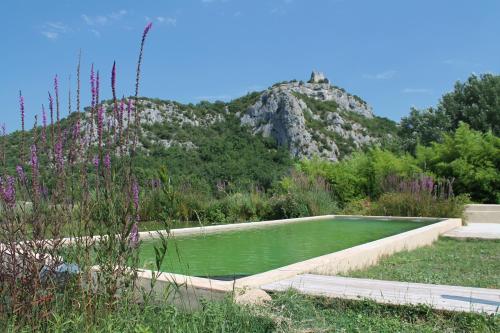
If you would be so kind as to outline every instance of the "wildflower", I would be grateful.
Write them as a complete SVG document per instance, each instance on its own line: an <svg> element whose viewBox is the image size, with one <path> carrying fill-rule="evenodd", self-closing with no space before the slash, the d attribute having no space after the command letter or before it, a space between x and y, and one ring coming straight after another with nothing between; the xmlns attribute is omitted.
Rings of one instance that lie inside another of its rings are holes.
<svg viewBox="0 0 500 333"><path fill-rule="evenodd" d="M113 64L111 76L111 81L112 93L114 100L116 97L116 91L115 87L116 83L116 62L113 63Z"/></svg>
<svg viewBox="0 0 500 333"><path fill-rule="evenodd" d="M109 171L111 167L111 160L110 155L111 154L107 153L104 158L103 163L106 169Z"/></svg>
<svg viewBox="0 0 500 333"><path fill-rule="evenodd" d="M91 93L92 97L91 102L91 107L94 108L96 104L96 94L95 79L94 66L92 63L91 68L90 79L91 89Z"/></svg>
<svg viewBox="0 0 500 333"><path fill-rule="evenodd" d="M45 145L46 141L46 134L47 120L46 113L43 103L42 105L42 134L41 132L42 141Z"/></svg>
<svg viewBox="0 0 500 333"><path fill-rule="evenodd" d="M7 205L12 209L15 205L16 199L15 182L14 178L11 176L7 176L5 183L6 183L5 186L0 186L2 198Z"/></svg>
<svg viewBox="0 0 500 333"><path fill-rule="evenodd" d="M55 155L57 164L60 169L62 169L64 165L63 154L63 144L61 138L59 138L54 148Z"/></svg>
<svg viewBox="0 0 500 333"><path fill-rule="evenodd" d="M98 108L97 121L98 119L98 133L99 147L101 147L102 143L103 126L104 116L104 109L102 105Z"/></svg>
<svg viewBox="0 0 500 333"><path fill-rule="evenodd" d="M95 95L96 101L95 99L96 107L99 103L99 97L100 83L100 79L99 72L98 70L96 74L95 85Z"/></svg>
<svg viewBox="0 0 500 333"><path fill-rule="evenodd" d="M141 43L138 61L137 65L136 78L135 97L137 100L139 93L139 92L140 70L143 56L143 51L145 42L147 35L150 30L152 26L152 22L151 22L146 25L146 26L143 33Z"/></svg>
<svg viewBox="0 0 500 333"><path fill-rule="evenodd" d="M92 161L93 164L96 169L98 169L99 165L99 159L98 155L95 155Z"/></svg>
<svg viewBox="0 0 500 333"><path fill-rule="evenodd" d="M21 165L17 165L16 167L16 171L18 175L19 181L24 184L26 181L26 176L24 171Z"/></svg>
<svg viewBox="0 0 500 333"><path fill-rule="evenodd" d="M54 88L56 103L56 119L59 124L60 119L59 104L59 90L58 77L59 76L55 75L54 80Z"/></svg>
<svg viewBox="0 0 500 333"><path fill-rule="evenodd" d="M35 197L38 197L39 193L38 179L39 169L38 159L37 154L37 150L36 145L33 144L31 147L31 158L32 178L32 184Z"/></svg>

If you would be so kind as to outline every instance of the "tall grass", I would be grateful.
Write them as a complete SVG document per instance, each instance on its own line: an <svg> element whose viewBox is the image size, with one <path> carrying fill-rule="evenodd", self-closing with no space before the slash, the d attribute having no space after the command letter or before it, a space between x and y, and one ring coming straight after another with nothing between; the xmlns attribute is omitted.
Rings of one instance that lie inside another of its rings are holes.
<svg viewBox="0 0 500 333"><path fill-rule="evenodd" d="M435 181L432 177L425 175L420 175L414 178L405 178L389 175L383 182L382 187L384 192L367 210L369 215L400 216L441 217L461 217L465 205L469 200L468 196L463 195L455 196L453 190L453 180L446 179Z"/></svg>

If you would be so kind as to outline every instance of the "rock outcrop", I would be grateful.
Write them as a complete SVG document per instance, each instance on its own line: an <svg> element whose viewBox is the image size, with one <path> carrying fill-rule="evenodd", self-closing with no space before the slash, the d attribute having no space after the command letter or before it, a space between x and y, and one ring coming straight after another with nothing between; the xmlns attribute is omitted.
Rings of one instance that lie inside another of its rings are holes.
<svg viewBox="0 0 500 333"><path fill-rule="evenodd" d="M278 144L287 148L293 156L298 158L318 156L334 161L351 152L380 140L380 131L374 135L373 126L369 126L371 121L377 121L372 109L364 100L331 84L329 79L321 72L312 72L310 82L294 81L276 84L260 93L250 94L252 98L247 97L227 103L215 103L203 102L197 105L179 103L154 99L140 99L138 103L141 110L140 121L143 129L139 146L145 148L154 145L167 149L175 146L190 150L198 148L186 134L185 128L190 132L193 127L204 128L233 119L250 129L253 134L274 138ZM113 105L110 101L102 103L106 110L103 123L112 134L118 124L113 112ZM81 128L88 139L95 144L97 137L97 126L91 124L89 111ZM124 110L123 128L134 121L134 109L129 123L128 111Z"/></svg>
<svg viewBox="0 0 500 333"><path fill-rule="evenodd" d="M338 160L340 154L339 141L344 145L349 144L354 148L358 148L373 141L371 137L365 133L363 126L353 121L349 115L353 113L368 119L373 118L373 110L368 104L359 98L329 84L329 80L321 73L313 72L308 83L294 81L276 85L263 92L258 101L247 110L241 117L241 123L251 128L255 134L259 133L266 137L273 137L281 145L287 146L292 154L297 157L311 157L317 155L333 161ZM313 105L315 101L322 102L329 102L328 107L317 111Z"/></svg>

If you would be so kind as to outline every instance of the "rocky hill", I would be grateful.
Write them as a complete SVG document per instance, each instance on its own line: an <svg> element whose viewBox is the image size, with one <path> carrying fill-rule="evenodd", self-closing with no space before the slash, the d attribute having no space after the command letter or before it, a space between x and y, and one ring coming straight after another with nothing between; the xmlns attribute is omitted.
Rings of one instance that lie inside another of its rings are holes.
<svg viewBox="0 0 500 333"><path fill-rule="evenodd" d="M295 158L309 158L317 156L334 161L344 158L354 151L382 143L396 133L396 125L393 121L375 116L370 106L360 98L334 85L321 73L314 72L308 82L297 81L281 82L261 92L254 92L229 102L201 102L197 104L182 104L178 102L147 98L140 98L136 107L141 109L141 134L138 144L138 164L145 179L153 177L159 168L166 165L174 178L192 181L203 179L204 186L212 187L219 181L244 184L256 184L267 188L290 169ZM15 173L22 141L20 131L9 135L5 143L8 168ZM104 101L104 131L106 143L117 139L111 135L119 125L113 115L113 102ZM97 139L97 126L91 122L91 111L87 110L79 116L82 120L81 129L86 142ZM76 112L61 121L61 127L70 140L75 127ZM134 122L133 109L129 123L127 101L124 108L122 125L124 129ZM127 151L114 144L117 156ZM123 138L115 142L126 143ZM51 133L51 129L47 127L47 133Z"/></svg>
<svg viewBox="0 0 500 333"><path fill-rule="evenodd" d="M143 146L151 147L151 145L167 149L173 146L178 146L187 149L196 149L195 140L188 134L195 128L205 128L217 123L224 123L230 118L236 118L241 125L255 135L274 139L278 145L289 150L292 156L299 158L317 156L335 161L358 149L380 142L394 134L395 123L387 119L374 116L372 107L360 98L347 92L343 89L330 84L329 80L320 72L312 72L309 82L295 81L278 83L261 92L255 92L227 103L222 102L191 104L183 104L155 99L141 99L143 134ZM108 109L112 109L109 102Z"/></svg>

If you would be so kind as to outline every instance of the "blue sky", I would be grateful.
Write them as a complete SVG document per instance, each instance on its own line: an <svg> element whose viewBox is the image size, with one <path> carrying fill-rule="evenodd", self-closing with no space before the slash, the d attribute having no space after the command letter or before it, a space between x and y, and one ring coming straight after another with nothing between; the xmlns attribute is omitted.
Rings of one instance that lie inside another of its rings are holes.
<svg viewBox="0 0 500 333"><path fill-rule="evenodd" d="M78 52L82 48L83 102L88 105L88 74L92 61L103 74L103 97L110 97L109 74L113 61L118 61L118 94L130 95L133 91L134 72L141 32L148 19L154 23L145 51L141 95L188 102L219 99L227 100L238 97L249 91L263 89L278 81L294 79L307 79L312 69L322 70L334 84L362 97L373 106L376 114L398 120L408 112L411 106L424 107L435 105L442 94L451 90L455 81L464 80L472 73L500 72L500 1L431 0L252 0L114 1L85 0L43 1L3 0L0 5L0 30L2 45L0 68L0 123L6 123L9 131L19 128L18 103L18 89L22 90L26 100L28 123L47 101L47 94L55 73L60 77L62 94L67 95L69 74L74 75Z"/></svg>

